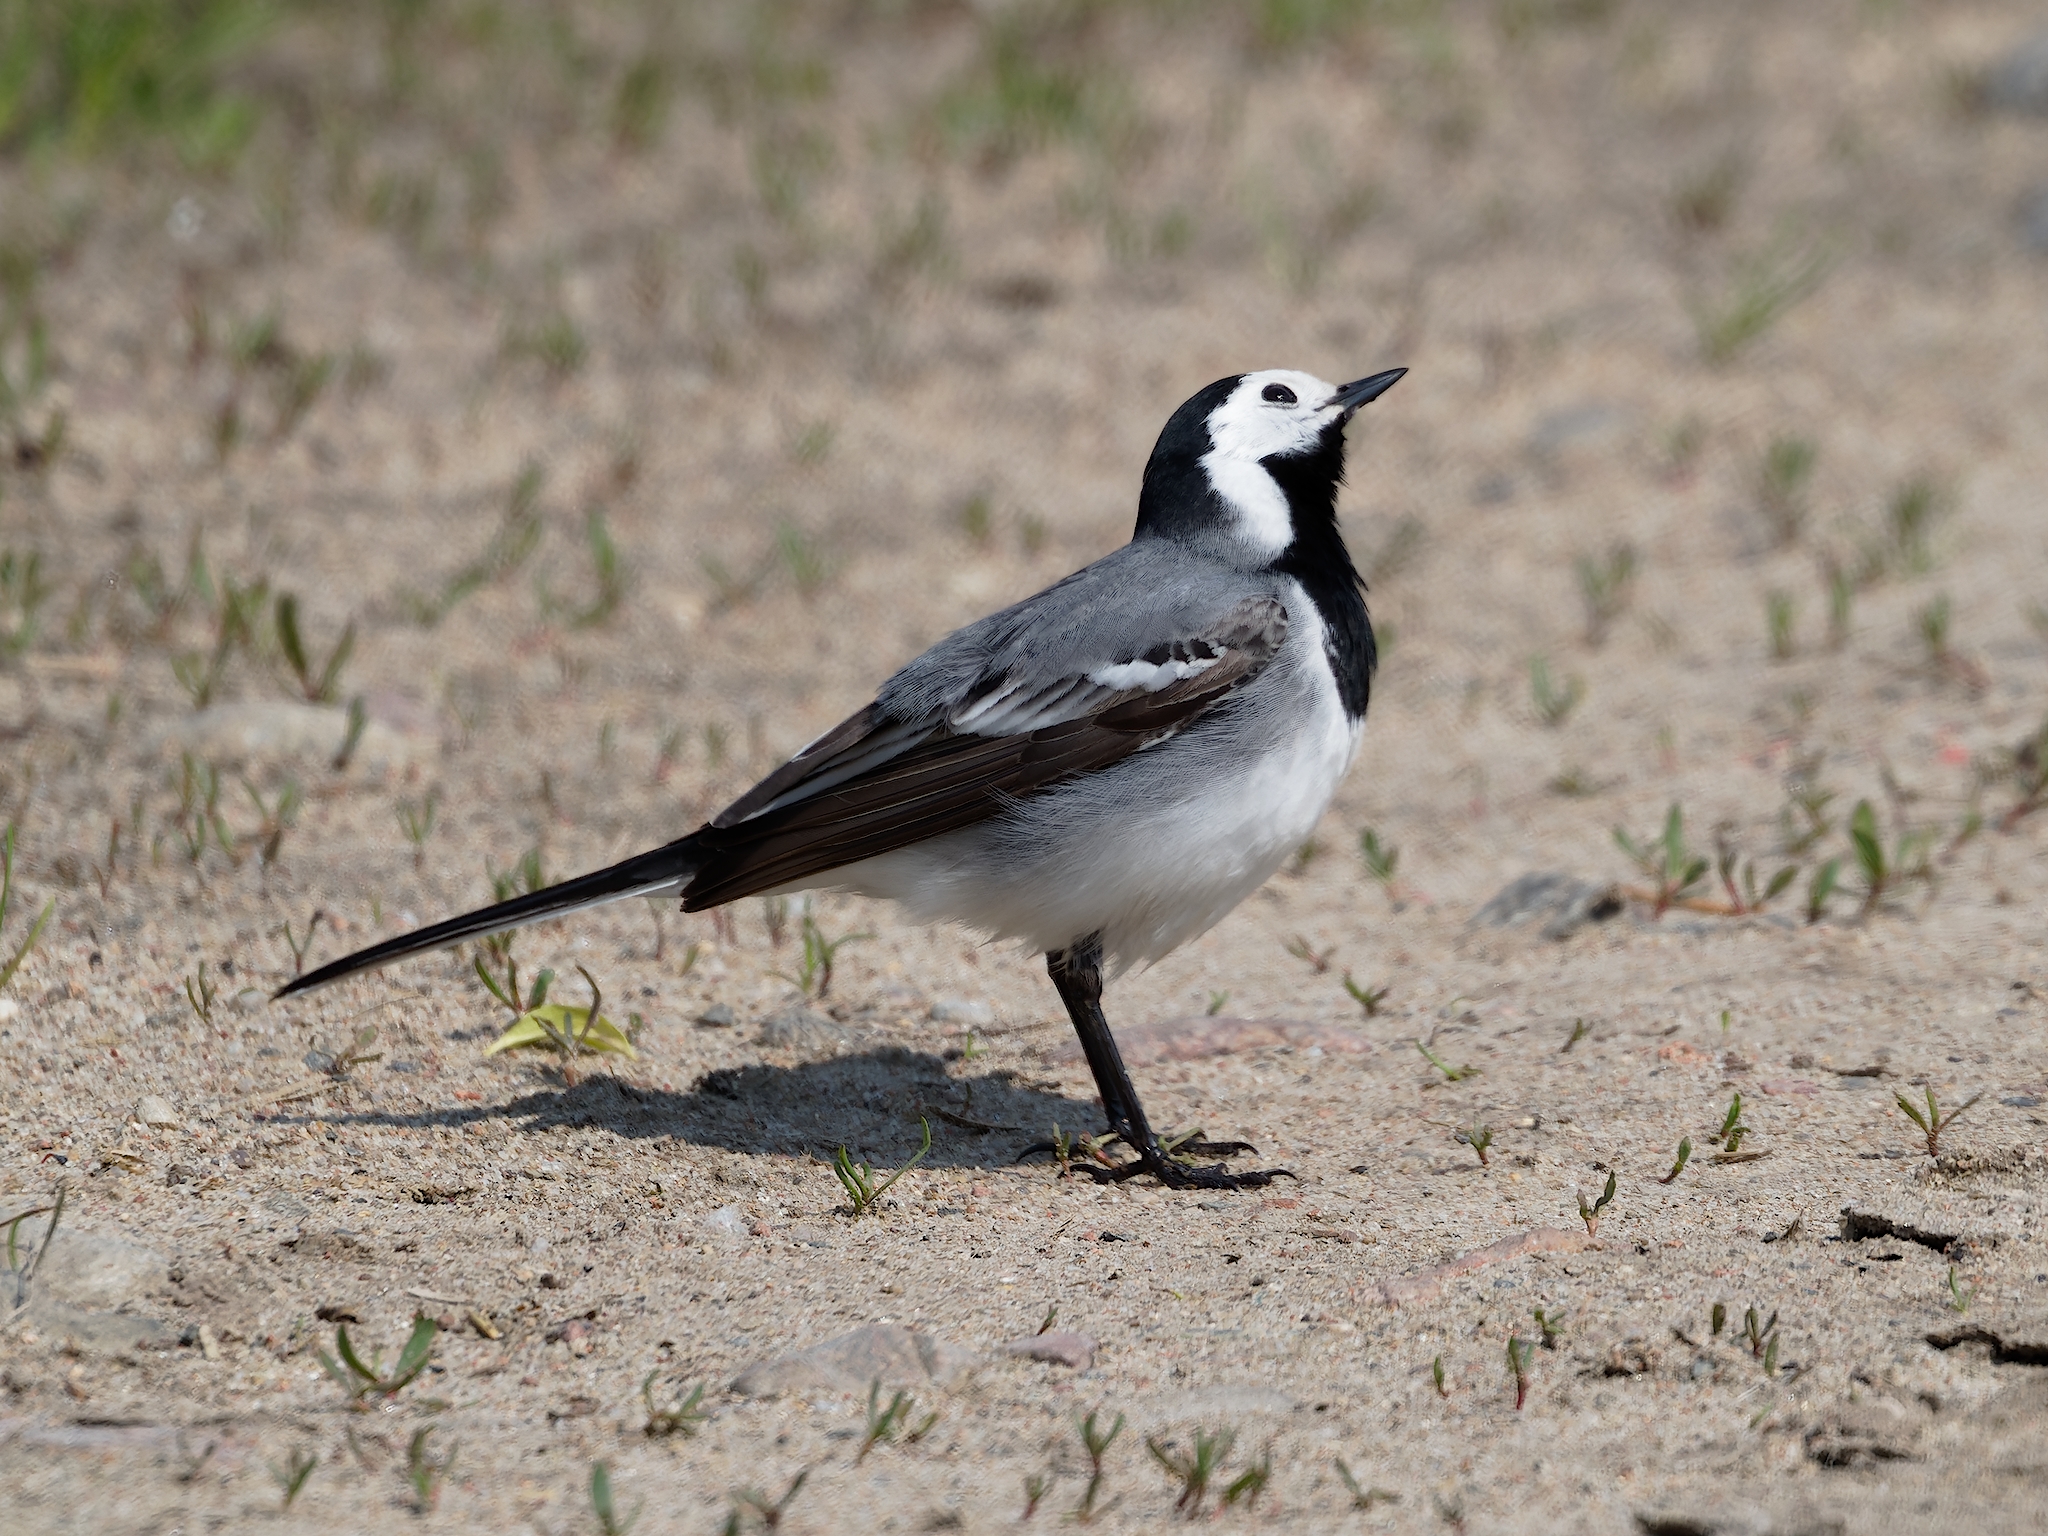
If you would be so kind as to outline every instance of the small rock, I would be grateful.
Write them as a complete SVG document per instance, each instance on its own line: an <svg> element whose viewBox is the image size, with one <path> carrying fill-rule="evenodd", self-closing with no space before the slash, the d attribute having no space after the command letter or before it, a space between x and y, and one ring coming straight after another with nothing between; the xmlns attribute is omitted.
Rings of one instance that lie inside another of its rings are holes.
<svg viewBox="0 0 2048 1536"><path fill-rule="evenodd" d="M713 1210L701 1220L700 1226L712 1235L738 1237L747 1235L748 1224L738 1205L726 1205Z"/></svg>
<svg viewBox="0 0 2048 1536"><path fill-rule="evenodd" d="M2010 53L1990 70L1984 78L1984 103L1994 110L2048 116L2048 30L2037 33Z"/></svg>
<svg viewBox="0 0 2048 1536"><path fill-rule="evenodd" d="M2048 184L2044 184L2031 192L2022 202L2019 212L2019 220L2022 239L2027 248L2038 254L2048 255Z"/></svg>
<svg viewBox="0 0 2048 1536"><path fill-rule="evenodd" d="M714 1003L697 1016L694 1022L702 1027L713 1028L727 1028L736 1026L737 1020L734 1009L727 1003Z"/></svg>
<svg viewBox="0 0 2048 1536"><path fill-rule="evenodd" d="M1603 921L1621 912L1624 902L1616 886L1590 883L1557 871L1526 874L1506 886L1485 904L1468 923L1468 928L1517 929L1539 921L1541 937L1556 940L1565 939L1590 922Z"/></svg>
<svg viewBox="0 0 2048 1536"><path fill-rule="evenodd" d="M18 1017L20 1012L20 1003L13 997L0 997L0 1024L10 1023Z"/></svg>
<svg viewBox="0 0 2048 1536"><path fill-rule="evenodd" d="M1005 1355L1066 1366L1075 1370L1086 1370L1092 1366L1098 1343L1091 1338L1071 1331L1050 1331L1008 1342L1001 1348Z"/></svg>
<svg viewBox="0 0 2048 1536"><path fill-rule="evenodd" d="M136 1243L61 1226L30 1280L30 1295L79 1309L115 1308L168 1286L170 1261L161 1253ZM42 1244L43 1220L34 1219L21 1223L19 1246L24 1265ZM15 1271L0 1268L0 1295L11 1301L16 1287Z"/></svg>
<svg viewBox="0 0 2048 1536"><path fill-rule="evenodd" d="M177 1127L181 1122L179 1116L167 1100L157 1095L144 1095L134 1106L131 1118L146 1127L159 1128Z"/></svg>
<svg viewBox="0 0 2048 1536"><path fill-rule="evenodd" d="M891 1324L873 1324L785 1356L751 1365L733 1381L731 1389L742 1396L761 1398L804 1389L863 1393L877 1380L888 1388L951 1387L976 1368L979 1359L970 1352L930 1334Z"/></svg>
<svg viewBox="0 0 2048 1536"><path fill-rule="evenodd" d="M174 1163L169 1166L166 1176L166 1185L173 1187L183 1184L192 1184L197 1182L198 1178L196 1171L184 1164Z"/></svg>
<svg viewBox="0 0 2048 1536"><path fill-rule="evenodd" d="M856 1033L829 1017L818 1013L799 1003L793 1003L761 1020L756 1041L762 1047L812 1053L833 1054L853 1046Z"/></svg>
<svg viewBox="0 0 2048 1536"><path fill-rule="evenodd" d="M932 1022L960 1024L975 1027L986 1027L995 1021L995 1011L992 1005L982 1000L953 997L943 997L933 1003L929 1015Z"/></svg>

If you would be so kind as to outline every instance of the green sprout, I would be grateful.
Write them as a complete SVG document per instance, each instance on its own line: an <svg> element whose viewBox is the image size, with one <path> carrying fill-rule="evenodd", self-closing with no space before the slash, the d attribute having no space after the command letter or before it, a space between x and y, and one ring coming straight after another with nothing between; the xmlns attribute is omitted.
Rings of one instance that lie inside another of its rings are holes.
<svg viewBox="0 0 2048 1536"><path fill-rule="evenodd" d="M1080 1503L1073 1512L1073 1518L1080 1523L1088 1523L1095 1516L1097 1500L1104 1480L1103 1460L1107 1451L1125 1426L1125 1416L1119 1413L1114 1423L1105 1430L1098 1425L1099 1410L1091 1410L1085 1419L1078 1421L1077 1427L1090 1463L1090 1478Z"/></svg>
<svg viewBox="0 0 2048 1536"><path fill-rule="evenodd" d="M1353 1511L1369 1511L1381 1502L1398 1502L1399 1494L1362 1483L1341 1457L1334 1457L1334 1462L1340 1479L1344 1484L1351 1497Z"/></svg>
<svg viewBox="0 0 2048 1536"><path fill-rule="evenodd" d="M575 1086L575 1061L579 1053L618 1054L637 1059L637 1052L628 1033L601 1015L602 992L588 970L579 965L577 969L591 990L591 1003L582 1009L559 1003L533 1004L486 1049L485 1056L508 1050L530 1048L552 1051L561 1057L565 1085ZM542 993L551 974L544 971L535 986ZM491 985L479 961L478 972Z"/></svg>
<svg viewBox="0 0 2048 1536"><path fill-rule="evenodd" d="M592 1465L590 1479L590 1496L593 1510L602 1536L627 1536L644 1510L644 1500L635 1506L632 1514L622 1517L617 1513L608 1465L600 1460Z"/></svg>
<svg viewBox="0 0 2048 1536"><path fill-rule="evenodd" d="M1494 1139L1490 1126L1475 1125L1455 1132L1454 1139L1473 1148L1478 1157L1482 1167L1489 1165L1489 1149Z"/></svg>
<svg viewBox="0 0 2048 1536"><path fill-rule="evenodd" d="M451 1446L447 1453L437 1459L428 1454L427 1443L434 1426L428 1426L415 1431L408 1444L406 1476L415 1493L415 1508L418 1513L430 1513L436 1508L444 1482L455 1461L458 1447Z"/></svg>
<svg viewBox="0 0 2048 1536"><path fill-rule="evenodd" d="M281 1490L283 1511L288 1511L319 1463L318 1455L302 1448L294 1448L282 1466L270 1463L268 1472Z"/></svg>
<svg viewBox="0 0 2048 1536"><path fill-rule="evenodd" d="M26 935L0 966L0 989L4 989L17 973L39 940L54 911L55 899L50 897L30 925ZM0 837L0 933L4 931L14 893L14 860L18 823L11 821Z"/></svg>
<svg viewBox="0 0 2048 1536"><path fill-rule="evenodd" d="M1429 1063L1440 1071L1448 1082L1457 1082L1479 1074L1480 1068L1467 1064L1453 1068L1433 1053L1427 1044L1419 1039L1415 1041L1416 1047Z"/></svg>
<svg viewBox="0 0 2048 1536"><path fill-rule="evenodd" d="M439 1324L423 1313L415 1313L412 1332L391 1372L385 1373L380 1356L374 1353L367 1365L355 1351L344 1324L337 1324L336 1349L339 1360L320 1349L315 1352L321 1368L343 1388L356 1406L363 1406L369 1397L391 1398L426 1370Z"/></svg>
<svg viewBox="0 0 2048 1536"><path fill-rule="evenodd" d="M1657 1181L1661 1184L1669 1184L1675 1181L1688 1163L1693 1149L1689 1138L1682 1138L1678 1145L1674 1162L1669 1173Z"/></svg>
<svg viewBox="0 0 2048 1536"><path fill-rule="evenodd" d="M1518 1335L1511 1335L1507 1342L1507 1359L1515 1387L1515 1407L1518 1412L1524 1407L1529 1386L1529 1342Z"/></svg>
<svg viewBox="0 0 2048 1536"><path fill-rule="evenodd" d="M1561 689L1552 678L1547 658L1537 654L1530 661L1530 676L1532 704L1540 721L1547 727L1554 729L1560 727L1584 697L1585 687L1582 678L1571 676Z"/></svg>
<svg viewBox="0 0 2048 1536"><path fill-rule="evenodd" d="M701 1426L709 1421L710 1415L700 1408L706 1390L705 1383L699 1382L688 1395L676 1401L663 1403L656 1401L654 1385L659 1372L651 1370L643 1380L641 1392L648 1413L643 1432L649 1437L665 1437L679 1433L686 1438L693 1436Z"/></svg>
<svg viewBox="0 0 2048 1536"><path fill-rule="evenodd" d="M1362 987L1355 982L1350 972L1346 970L1343 974L1343 984L1346 991L1361 1008L1367 1018L1377 1017L1384 1001L1391 991L1390 985L1374 988Z"/></svg>
<svg viewBox="0 0 2048 1536"><path fill-rule="evenodd" d="M1175 1509L1190 1518L1198 1514L1211 1485L1234 1445L1235 1433L1225 1428L1211 1432L1198 1427L1193 1431L1193 1449L1185 1452L1155 1437L1147 1437L1146 1446L1153 1457L1180 1485L1181 1491L1175 1502Z"/></svg>
<svg viewBox="0 0 2048 1536"><path fill-rule="evenodd" d="M1391 843L1383 843L1375 829L1367 828L1360 833L1360 846L1362 859L1370 876L1381 885L1391 898L1399 855L1399 848Z"/></svg>
<svg viewBox="0 0 2048 1536"><path fill-rule="evenodd" d="M1966 1290L1960 1283L1957 1267L1950 1264L1947 1271L1947 1286L1949 1294L1948 1306L1958 1314L1967 1314L1979 1286L1973 1284Z"/></svg>
<svg viewBox="0 0 2048 1536"><path fill-rule="evenodd" d="M866 1162L854 1163L843 1144L836 1151L833 1162L834 1171L851 1201L851 1213L855 1220L876 1208L877 1203L893 1184L921 1162L930 1151L932 1142L928 1121L921 1116L922 1146L915 1156L877 1185L872 1166ZM1067 1159L1063 1156L1061 1162L1064 1168Z"/></svg>
<svg viewBox="0 0 2048 1536"><path fill-rule="evenodd" d="M800 924L802 960L794 975L778 971L770 973L796 987L806 999L822 999L828 996L838 951L846 945L873 939L872 933L855 933L828 941L806 902Z"/></svg>
<svg viewBox="0 0 2048 1536"><path fill-rule="evenodd" d="M356 629L352 620L345 628L325 660L317 669L312 665L300 631L297 596L290 593L279 593L274 606L274 626L279 648L303 695L310 702L324 704L334 702L339 692L340 676L352 653L356 638Z"/></svg>
<svg viewBox="0 0 2048 1536"><path fill-rule="evenodd" d="M1742 1096L1738 1091L1733 1096L1716 1139L1727 1153L1733 1153L1739 1150L1742 1139L1749 1133L1749 1128L1742 1121Z"/></svg>
<svg viewBox="0 0 2048 1536"><path fill-rule="evenodd" d="M1916 1125L1924 1135L1928 1154L1932 1158L1938 1158L1938 1142L1943 1132L1983 1097L1982 1092L1972 1097L1956 1108L1944 1112L1939 1106L1932 1085L1925 1087L1925 1112L1902 1093L1895 1092L1895 1100L1898 1106Z"/></svg>
<svg viewBox="0 0 2048 1536"><path fill-rule="evenodd" d="M865 1433L855 1459L857 1466L877 1444L900 1442L913 1445L924 1438L938 1422L940 1415L935 1411L929 1413L914 1427L908 1427L914 1401L907 1391L896 1390L886 1407L880 1403L880 1383L879 1379L871 1382L867 1405Z"/></svg>
<svg viewBox="0 0 2048 1536"><path fill-rule="evenodd" d="M1653 884L1653 917L1660 918L1672 905L1685 899L1704 879L1710 866L1707 858L1691 853L1684 841L1682 809L1675 801L1669 808L1660 837L1639 841L1618 825L1612 829L1615 842Z"/></svg>
<svg viewBox="0 0 2048 1536"><path fill-rule="evenodd" d="M1578 1211L1589 1237L1596 1237L1602 1213L1615 1197L1617 1185L1617 1174L1610 1168L1602 1195L1589 1204L1582 1192L1577 1194Z"/></svg>

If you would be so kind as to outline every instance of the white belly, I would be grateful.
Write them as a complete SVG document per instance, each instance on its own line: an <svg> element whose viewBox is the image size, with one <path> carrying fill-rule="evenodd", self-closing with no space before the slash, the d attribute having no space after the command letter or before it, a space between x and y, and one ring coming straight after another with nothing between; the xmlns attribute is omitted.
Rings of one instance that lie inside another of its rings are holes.
<svg viewBox="0 0 2048 1536"><path fill-rule="evenodd" d="M1281 657L1222 714L1102 771L1035 797L988 822L836 871L831 886L899 900L918 921L955 920L991 936L1054 951L1097 932L1113 971L1155 961L1215 924L1257 888L1310 836L1356 754L1363 726L1345 715L1326 667L1306 664L1322 653L1321 626L1304 600Z"/></svg>

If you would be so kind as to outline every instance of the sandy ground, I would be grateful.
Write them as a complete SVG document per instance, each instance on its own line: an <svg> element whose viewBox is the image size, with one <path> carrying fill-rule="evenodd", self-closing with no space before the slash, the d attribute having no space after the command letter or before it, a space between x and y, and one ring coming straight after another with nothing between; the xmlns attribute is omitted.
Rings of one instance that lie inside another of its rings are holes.
<svg viewBox="0 0 2048 1536"><path fill-rule="evenodd" d="M43 1283L0 1332L0 1525L25 1531L599 1529L587 1489L599 1461L642 1532L762 1528L733 1493L803 1482L781 1530L988 1530L1071 1519L1090 1480L1076 1420L1115 1421L1091 1524L1163 1529L1181 1488L1160 1464L1220 1429L1235 1440L1199 1513L1262 1464L1220 1523L1308 1530L1862 1531L1889 1519L1971 1530L2039 1530L2048 1501L2043 1097L2048 1097L2048 813L2025 815L2021 747L2047 714L2048 259L2025 248L2013 211L2048 169L2048 119L1991 107L1973 85L2040 20L2027 5L1401 7L1289 47L1220 6L1181 26L1139 7L1064 11L1018 46L1086 86L1065 126L1000 132L1002 8L850 17L785 7L769 29L665 33L625 6L586 17L581 71L495 64L488 33L427 29L434 82L377 96L378 50L287 28L270 67L327 74L349 139L261 140L237 177L63 160L0 164L10 241L37 261L53 380L8 429L28 445L64 410L62 453L0 470L0 547L42 559L41 629L0 671L0 809L21 828L9 953L47 898L57 915L0 1002L0 1217L67 1196ZM806 1045L767 1044L803 956L756 901L719 924L631 905L523 934L523 970L589 968L640 1054L578 1067L482 1052L508 1019L456 953L272 1008L312 912L312 961L478 901L530 849L562 875L676 835L851 708L921 646L1125 538L1150 440L1175 403L1221 373L1284 364L1343 379L1397 363L1414 371L1355 427L1345 513L1386 649L1362 757L1311 848L1217 930L1109 994L1154 1121L1249 1140L1299 1182L1218 1198L1063 1178L1029 1143L1098 1124L1091 1086L1038 962L827 895L814 920L846 944ZM1528 872L1644 888L1612 830L1650 837L1677 803L1689 846L1800 873L1763 916L1725 916L1716 878L1662 917L1640 899L1557 940L1474 916ZM863 1454L867 1392L820 1377L759 1398L726 1390L744 1370L877 1323L971 1355L912 1385L912 1430ZM263 615L194 709L229 581L296 593L314 664L355 624L334 704L305 707ZM591 101L644 38L694 59L652 144L621 149ZM316 1363L340 1326L391 1361L417 1312L441 1324L426 1375L357 1407ZM858 1221L828 1164L836 1147L893 1170L924 1119L931 1154ZM1867 798L1888 858L1925 867L1867 902L1847 823ZM1096 1347L1067 1365L1002 1354L1051 1311ZM1576 570L1625 543L1634 574L1595 626ZM1972 1106L1929 1156L1894 1092ZM646 1377L664 1402L707 1384L692 1433L647 1434ZM1764 467L1774 439L1810 444L1813 470L1772 500ZM608 604L585 534L594 511L617 543L620 601ZM405 1476L415 1433L453 1463L430 1501ZM1734 307L1785 289L1783 313L1725 347ZM1754 1158L1711 1159L1736 1092ZM268 861L263 820L289 782L303 800ZM272 1468L320 1458L288 1514ZM354 697L369 722L351 762L331 763ZM1388 885L1360 857L1363 831L1400 850ZM201 536L211 583L177 604L175 594ZM1577 1211L1613 1173L1617 1192L1589 1239ZM1841 886L1809 923L1810 879L1832 858ZM298 414L291 381L323 354L334 364ZM365 1027L374 1061L321 1070ZM1560 695L1546 719L1529 674L1540 655ZM203 816L210 767L234 856ZM1831 632L1828 571L1854 595Z"/></svg>

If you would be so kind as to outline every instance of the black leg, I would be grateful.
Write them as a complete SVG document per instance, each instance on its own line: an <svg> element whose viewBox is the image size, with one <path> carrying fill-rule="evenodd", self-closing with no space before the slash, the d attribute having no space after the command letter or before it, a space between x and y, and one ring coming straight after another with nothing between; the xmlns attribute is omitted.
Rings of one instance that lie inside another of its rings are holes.
<svg viewBox="0 0 2048 1536"><path fill-rule="evenodd" d="M1102 989L1100 938L1095 934L1047 957L1048 974L1068 1011L1095 1080L1112 1131L1130 1148L1136 1160L1114 1169L1089 1169L1101 1181L1118 1181L1146 1172L1171 1188L1237 1189L1266 1186L1286 1170L1260 1171L1232 1174L1220 1168L1191 1166L1170 1156L1161 1146L1146 1117L1100 1005ZM1216 1144L1190 1144L1186 1150L1226 1155L1233 1150L1254 1150L1242 1143Z"/></svg>

